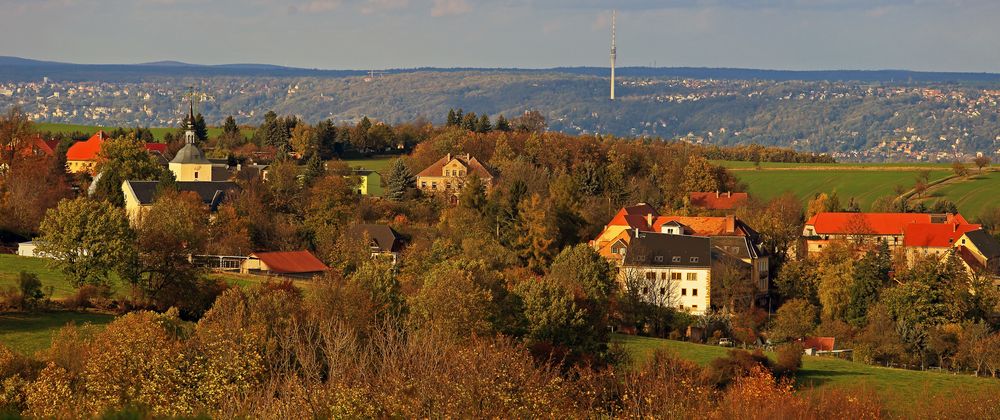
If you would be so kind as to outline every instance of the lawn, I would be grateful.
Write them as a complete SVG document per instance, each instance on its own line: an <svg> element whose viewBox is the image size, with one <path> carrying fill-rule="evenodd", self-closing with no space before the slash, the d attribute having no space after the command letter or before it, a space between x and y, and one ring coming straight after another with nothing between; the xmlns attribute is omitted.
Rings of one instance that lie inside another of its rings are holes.
<svg viewBox="0 0 1000 420"><path fill-rule="evenodd" d="M879 367L833 358L803 356L803 366L796 378L799 388L820 390L826 387L863 387L873 390L884 400L889 408L899 413L905 413L919 398L961 392L1000 391L1000 379L990 378L979 378L967 375L955 375L946 373L917 371ZM656 349L665 348L683 358L705 366L715 358L725 356L728 349L721 347L669 340L621 335L615 335L613 341L622 343L637 365L649 358Z"/></svg>
<svg viewBox="0 0 1000 420"><path fill-rule="evenodd" d="M828 193L837 192L842 205L846 206L852 197L859 201L863 210L868 210L873 201L884 195L895 195L894 189L898 185L903 185L908 189L913 187L919 171L910 169L890 170L838 169L817 169L813 170L785 170L733 171L737 177L748 185L748 191L751 195L763 200L767 200L789 191L805 203L818 193ZM930 178L931 182L952 175L950 170L930 170Z"/></svg>
<svg viewBox="0 0 1000 420"><path fill-rule="evenodd" d="M0 288L18 287L19 272L23 271L38 275L45 293L48 293L51 287L53 298L65 298L75 293L76 289L65 277L61 272L47 265L49 260L41 258L25 257L8 254L0 254Z"/></svg>
<svg viewBox="0 0 1000 420"><path fill-rule="evenodd" d="M343 160L347 165L353 168L360 169L362 168L376 171L377 172L384 177L387 173L387 170L390 164L398 156L375 156L375 157L364 159L359 159Z"/></svg>
<svg viewBox="0 0 1000 420"><path fill-rule="evenodd" d="M55 133L71 133L79 131L85 133L92 134L99 130L110 131L114 130L117 126L108 127L87 125L41 122L36 122L34 125L36 131L47 131ZM150 130L157 141L162 141L166 133L171 132L176 132L178 128L168 127L149 127ZM210 138L219 136L222 132L221 127L208 127L207 131ZM254 129L247 127L241 127L241 133L248 137L253 135ZM133 128L131 126L122 128Z"/></svg>
<svg viewBox="0 0 1000 420"><path fill-rule="evenodd" d="M858 163L854 162L840 163L799 163L777 162L760 162L760 169L824 169L828 170L833 169L872 170L902 170L915 168L932 170L936 169L951 170L952 163L901 162L877 163ZM724 167L738 171L745 170L755 170L756 164L750 161L737 161L711 160L713 164L720 165Z"/></svg>
<svg viewBox="0 0 1000 420"><path fill-rule="evenodd" d="M997 196L1000 191L1000 172L987 172L981 175L973 168L973 175L965 180L958 180L944 184L939 187L930 190L931 200L946 199L955 203L962 214L968 218L975 218L982 214L988 207L1000 205Z"/></svg>
<svg viewBox="0 0 1000 420"><path fill-rule="evenodd" d="M0 314L0 343L27 355L31 355L40 350L48 348L51 344L52 338L59 329L70 323L81 325L88 323L96 325L105 325L113 320L114 316L105 314L74 312L53 312L49 313L30 313Z"/></svg>

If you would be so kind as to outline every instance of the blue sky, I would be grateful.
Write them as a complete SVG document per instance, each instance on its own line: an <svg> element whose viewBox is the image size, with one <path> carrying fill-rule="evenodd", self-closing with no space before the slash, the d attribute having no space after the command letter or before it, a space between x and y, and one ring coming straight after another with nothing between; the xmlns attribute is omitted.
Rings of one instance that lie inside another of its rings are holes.
<svg viewBox="0 0 1000 420"><path fill-rule="evenodd" d="M489 67L607 66L610 10L618 8L618 65L734 67L781 69L895 69L1000 72L1000 0L394 0L0 0L4 18L0 30L0 54L79 63L129 63L170 60L209 64L254 62L314 68L347 69L472 66Z"/></svg>

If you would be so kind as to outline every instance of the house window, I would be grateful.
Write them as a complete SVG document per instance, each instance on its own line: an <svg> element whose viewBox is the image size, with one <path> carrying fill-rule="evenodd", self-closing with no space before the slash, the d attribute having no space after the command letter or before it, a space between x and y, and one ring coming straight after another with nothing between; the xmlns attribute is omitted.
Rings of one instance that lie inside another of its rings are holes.
<svg viewBox="0 0 1000 420"><path fill-rule="evenodd" d="M663 262L663 256L655 256L654 258L655 262Z"/></svg>
<svg viewBox="0 0 1000 420"><path fill-rule="evenodd" d="M446 189L451 189L452 187L451 182L446 182Z"/></svg>
<svg viewBox="0 0 1000 420"><path fill-rule="evenodd" d="M421 188L425 188L424 189L427 187L427 183L424 181L422 181L421 184Z"/></svg>
<svg viewBox="0 0 1000 420"><path fill-rule="evenodd" d="M662 272L661 275L661 279L663 280L667 280L667 274L666 272Z"/></svg>
<svg viewBox="0 0 1000 420"><path fill-rule="evenodd" d="M698 309L698 305L692 305L691 308L694 309Z"/></svg>
<svg viewBox="0 0 1000 420"><path fill-rule="evenodd" d="M659 291L661 296L664 295L665 295L666 291L664 287L661 287Z"/></svg>
<svg viewBox="0 0 1000 420"><path fill-rule="evenodd" d="M671 280L681 280L681 273L677 273L675 272L676 273L671 273Z"/></svg>
<svg viewBox="0 0 1000 420"><path fill-rule="evenodd" d="M697 273L687 273L687 280L688 280L692 281L697 280Z"/></svg>
<svg viewBox="0 0 1000 420"><path fill-rule="evenodd" d="M681 257L677 256L675 256L672 258L672 262L677 263L679 263L681 261Z"/></svg>
<svg viewBox="0 0 1000 420"><path fill-rule="evenodd" d="M687 296L687 290L686 288L682 288L681 291L681 295L683 296Z"/></svg>
<svg viewBox="0 0 1000 420"><path fill-rule="evenodd" d="M691 263L695 263L699 262L699 258L697 257L690 257L690 261Z"/></svg>
<svg viewBox="0 0 1000 420"><path fill-rule="evenodd" d="M643 287L642 290L642 294L648 294L648 287Z"/></svg>
<svg viewBox="0 0 1000 420"><path fill-rule="evenodd" d="M694 296L698 296L698 289L692 289L692 294L690 295Z"/></svg>
<svg viewBox="0 0 1000 420"><path fill-rule="evenodd" d="M432 189L437 189L437 184L436 182L432 182Z"/></svg>
<svg viewBox="0 0 1000 420"><path fill-rule="evenodd" d="M196 171L194 173L194 179L198 179L199 177L199 173L200 172Z"/></svg>
<svg viewBox="0 0 1000 420"><path fill-rule="evenodd" d="M656 274L655 272L647 272L646 275L646 279L649 280L655 280Z"/></svg>
<svg viewBox="0 0 1000 420"><path fill-rule="evenodd" d="M639 262L645 261L645 257L640 255L641 256L637 256L637 261L641 261Z"/></svg>

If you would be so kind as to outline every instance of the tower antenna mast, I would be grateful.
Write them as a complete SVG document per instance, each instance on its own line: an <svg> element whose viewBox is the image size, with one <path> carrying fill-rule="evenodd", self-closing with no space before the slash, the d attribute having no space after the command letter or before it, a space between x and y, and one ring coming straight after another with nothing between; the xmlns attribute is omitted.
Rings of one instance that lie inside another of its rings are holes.
<svg viewBox="0 0 1000 420"><path fill-rule="evenodd" d="M611 69L610 92L610 99L615 101L615 77L616 55L616 10L613 10L611 26L611 44L610 59Z"/></svg>

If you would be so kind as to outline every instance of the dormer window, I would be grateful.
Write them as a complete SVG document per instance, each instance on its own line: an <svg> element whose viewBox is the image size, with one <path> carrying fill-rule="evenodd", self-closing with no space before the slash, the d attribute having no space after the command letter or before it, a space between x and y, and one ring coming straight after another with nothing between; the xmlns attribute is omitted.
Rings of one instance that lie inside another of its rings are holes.
<svg viewBox="0 0 1000 420"><path fill-rule="evenodd" d="M677 263L681 262L681 257L677 256L675 256L672 258L672 262Z"/></svg>
<svg viewBox="0 0 1000 420"><path fill-rule="evenodd" d="M699 258L697 257L690 257L690 261L691 263L695 263L699 262Z"/></svg>
<svg viewBox="0 0 1000 420"><path fill-rule="evenodd" d="M663 256L655 256L654 258L655 262L663 262Z"/></svg>

